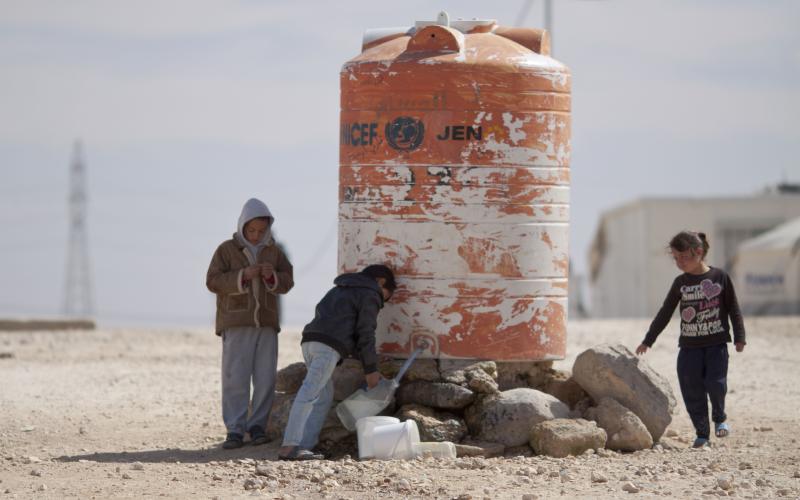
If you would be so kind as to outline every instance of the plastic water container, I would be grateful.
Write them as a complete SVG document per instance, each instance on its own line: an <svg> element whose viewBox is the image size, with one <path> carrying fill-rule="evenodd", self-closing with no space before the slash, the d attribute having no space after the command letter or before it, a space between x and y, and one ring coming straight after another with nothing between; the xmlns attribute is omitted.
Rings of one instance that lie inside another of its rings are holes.
<svg viewBox="0 0 800 500"><path fill-rule="evenodd" d="M393 380L382 379L377 386L367 391L360 389L355 392L337 405L336 410L337 415L345 428L351 432L356 430L356 424L358 420L365 417L374 416L381 412L391 401L398 383Z"/></svg>
<svg viewBox="0 0 800 500"><path fill-rule="evenodd" d="M407 460L415 458L417 455L416 445L420 442L418 429L415 421L411 420L399 423L382 425L373 428L372 437L372 447L373 457L377 459L396 459Z"/></svg>
<svg viewBox="0 0 800 500"><path fill-rule="evenodd" d="M368 459L374 457L373 444L373 433L375 428L384 425L401 423L398 418L387 416L371 416L358 419L356 425L359 454L359 459Z"/></svg>
<svg viewBox="0 0 800 500"><path fill-rule="evenodd" d="M454 443L445 441L446 442L421 442L415 445L416 455L426 458L428 457L437 458L456 458L456 448Z"/></svg>

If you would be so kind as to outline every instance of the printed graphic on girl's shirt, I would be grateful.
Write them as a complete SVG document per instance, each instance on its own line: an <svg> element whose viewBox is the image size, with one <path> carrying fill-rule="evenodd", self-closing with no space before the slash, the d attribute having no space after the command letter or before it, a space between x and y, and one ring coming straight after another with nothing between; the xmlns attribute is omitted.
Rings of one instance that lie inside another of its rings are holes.
<svg viewBox="0 0 800 500"><path fill-rule="evenodd" d="M720 296L723 286L708 279L704 279L701 283L694 285L686 285L681 287L681 334L690 337L712 335L724 332L724 328L720 316Z"/></svg>

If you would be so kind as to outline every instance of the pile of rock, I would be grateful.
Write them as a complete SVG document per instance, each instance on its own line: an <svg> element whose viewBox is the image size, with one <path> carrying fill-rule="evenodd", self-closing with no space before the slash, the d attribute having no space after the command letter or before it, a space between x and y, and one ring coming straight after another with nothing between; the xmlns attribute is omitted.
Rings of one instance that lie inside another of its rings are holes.
<svg viewBox="0 0 800 500"><path fill-rule="evenodd" d="M581 454L587 450L605 448L621 451L633 451L651 447L662 435L670 422L675 400L668 382L624 346L606 344L584 351L576 360L571 373L552 369L552 362L505 362L458 360L416 360L405 375L396 394L395 403L384 412L404 420L411 419L417 423L422 441L449 441L456 443L459 456L474 455L491 456L531 452L558 457ZM305 365L296 362L279 371L276 397L267 431L269 437L279 439L282 435L293 399L305 375ZM321 447L334 456L356 455L355 436L342 427L332 409L324 425L320 439ZM358 361L347 360L334 371L333 379L336 402L345 399L363 383L363 371ZM380 369L384 376L393 377L403 362L394 360L380 364Z"/></svg>

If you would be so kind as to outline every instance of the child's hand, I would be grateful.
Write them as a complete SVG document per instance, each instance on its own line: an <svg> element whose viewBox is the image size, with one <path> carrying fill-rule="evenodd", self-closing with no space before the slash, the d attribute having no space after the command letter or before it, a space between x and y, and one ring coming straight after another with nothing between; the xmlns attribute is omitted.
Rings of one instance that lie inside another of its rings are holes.
<svg viewBox="0 0 800 500"><path fill-rule="evenodd" d="M745 346L746 345L742 342L736 342L735 344L735 348L737 352L741 352L744 350Z"/></svg>
<svg viewBox="0 0 800 500"><path fill-rule="evenodd" d="M642 355L647 352L648 348L649 349L647 345L643 344L640 344L636 349L636 351L635 351L637 355Z"/></svg>
<svg viewBox="0 0 800 500"><path fill-rule="evenodd" d="M266 279L267 279L273 275L274 271L274 266L270 263L265 263L260 265L261 272L261 276Z"/></svg>
<svg viewBox="0 0 800 500"><path fill-rule="evenodd" d="M366 380L368 388L371 389L378 385L382 377L379 372L376 371L365 375Z"/></svg>
<svg viewBox="0 0 800 500"><path fill-rule="evenodd" d="M260 275L261 271L261 265L252 265L245 268L243 275L245 280L251 281L256 277Z"/></svg>

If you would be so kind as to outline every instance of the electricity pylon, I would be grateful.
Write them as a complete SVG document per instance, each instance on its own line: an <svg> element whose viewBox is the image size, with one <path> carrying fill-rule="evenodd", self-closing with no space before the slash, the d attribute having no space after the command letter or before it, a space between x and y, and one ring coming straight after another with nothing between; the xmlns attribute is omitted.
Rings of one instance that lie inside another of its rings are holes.
<svg viewBox="0 0 800 500"><path fill-rule="evenodd" d="M69 176L70 188L68 202L69 224L69 238L68 242L63 312L66 316L75 317L90 317L93 313L93 304L86 218L87 212L87 195L85 177L85 167L80 140L75 142Z"/></svg>

